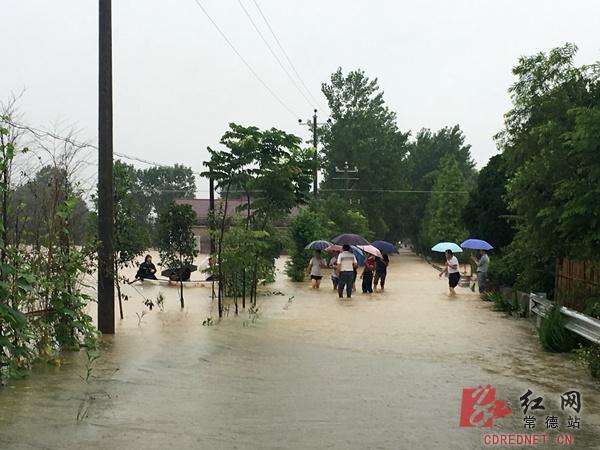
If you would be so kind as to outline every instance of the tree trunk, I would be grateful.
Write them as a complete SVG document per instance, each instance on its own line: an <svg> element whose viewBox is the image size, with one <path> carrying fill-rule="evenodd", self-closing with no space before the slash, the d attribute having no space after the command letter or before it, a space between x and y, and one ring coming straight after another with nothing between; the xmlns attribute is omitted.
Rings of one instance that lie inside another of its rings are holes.
<svg viewBox="0 0 600 450"><path fill-rule="evenodd" d="M115 282L119 303L119 308L120 318L122 321L124 317L123 313L122 296L121 292L119 279L118 264L116 257L114 259L114 266Z"/></svg>

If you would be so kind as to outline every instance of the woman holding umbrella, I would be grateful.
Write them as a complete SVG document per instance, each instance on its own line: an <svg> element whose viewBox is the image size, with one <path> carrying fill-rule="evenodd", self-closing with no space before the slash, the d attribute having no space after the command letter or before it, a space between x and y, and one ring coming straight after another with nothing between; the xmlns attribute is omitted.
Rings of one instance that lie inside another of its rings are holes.
<svg viewBox="0 0 600 450"><path fill-rule="evenodd" d="M315 250L315 255L311 259L308 264L307 271L310 275L311 281L311 285L312 289L319 289L322 277L322 273L321 269L324 264L321 255L321 250Z"/></svg>

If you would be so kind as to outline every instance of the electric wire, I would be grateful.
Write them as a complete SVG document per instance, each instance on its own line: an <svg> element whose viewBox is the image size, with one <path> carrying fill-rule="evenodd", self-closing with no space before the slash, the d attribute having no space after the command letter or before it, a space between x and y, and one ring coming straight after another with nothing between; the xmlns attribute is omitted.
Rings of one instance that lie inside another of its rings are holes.
<svg viewBox="0 0 600 450"><path fill-rule="evenodd" d="M280 105L290 113L295 118L299 117L269 86L258 74L241 54L222 30L204 7L199 0L194 0L195 2L229 46L253 75Z"/></svg>
<svg viewBox="0 0 600 450"><path fill-rule="evenodd" d="M292 83L294 86L307 102L309 106L314 107L313 103L311 101L300 87L297 82L284 65L279 57L275 52L272 47L269 43L243 3L242 0L238 0L238 2L243 11L257 33L272 55L276 60L278 64Z"/></svg>
<svg viewBox="0 0 600 450"><path fill-rule="evenodd" d="M284 56L292 69L309 95L321 110L324 110L319 101L314 97L296 68L291 59L278 38L268 20L259 5L257 0L253 0L256 7L267 26L275 40L278 46L281 50Z"/></svg>

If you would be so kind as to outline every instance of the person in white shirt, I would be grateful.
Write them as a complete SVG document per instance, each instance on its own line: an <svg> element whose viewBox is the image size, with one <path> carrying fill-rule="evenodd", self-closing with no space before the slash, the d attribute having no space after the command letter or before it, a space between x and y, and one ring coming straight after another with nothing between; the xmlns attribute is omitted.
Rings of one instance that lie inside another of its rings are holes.
<svg viewBox="0 0 600 450"><path fill-rule="evenodd" d="M358 262L349 245L343 245L343 250L338 257L337 264L338 280L338 292L339 298L343 298L344 286L346 289L347 297L350 298L352 293L354 281L354 271L358 266Z"/></svg>
<svg viewBox="0 0 600 450"><path fill-rule="evenodd" d="M454 256L452 250L445 250L446 262L446 266L440 274L440 278L446 273L448 273L449 285L449 296L453 296L456 295L455 288L458 284L460 280L459 265L458 259Z"/></svg>

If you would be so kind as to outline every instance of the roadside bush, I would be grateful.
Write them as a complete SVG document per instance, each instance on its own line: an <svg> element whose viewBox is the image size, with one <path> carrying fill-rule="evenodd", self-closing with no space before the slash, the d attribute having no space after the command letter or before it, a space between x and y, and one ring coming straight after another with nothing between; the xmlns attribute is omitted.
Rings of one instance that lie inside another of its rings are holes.
<svg viewBox="0 0 600 450"><path fill-rule="evenodd" d="M560 312L560 306L555 304L543 320L538 332L540 341L544 349L551 352L567 352L573 350L577 343L575 336L568 330L564 326L564 320Z"/></svg>
<svg viewBox="0 0 600 450"><path fill-rule="evenodd" d="M498 311L504 312L508 315L512 315L513 312L518 313L520 309L519 305L515 296L512 300L499 291L495 290L494 291L484 292L481 296L483 300L493 302L493 310Z"/></svg>
<svg viewBox="0 0 600 450"><path fill-rule="evenodd" d="M579 365L589 370L593 378L600 379L600 345L591 344L587 346L580 345L580 347L574 351L576 355L576 360Z"/></svg>

